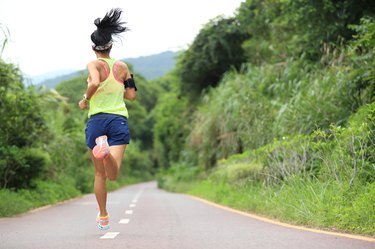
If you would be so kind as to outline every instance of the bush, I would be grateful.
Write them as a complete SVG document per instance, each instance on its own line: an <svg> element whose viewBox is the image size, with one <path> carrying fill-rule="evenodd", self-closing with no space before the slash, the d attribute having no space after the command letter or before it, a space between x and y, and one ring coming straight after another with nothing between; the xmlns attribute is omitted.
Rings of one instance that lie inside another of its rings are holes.
<svg viewBox="0 0 375 249"><path fill-rule="evenodd" d="M131 143L127 146L123 161L123 165L120 171L120 177L125 178L129 177L130 175L133 177L137 177L138 179L142 179L147 180L152 178L153 173L154 169L152 167L152 163L150 157L150 153L147 151L142 151L140 148L140 142L136 141L131 141Z"/></svg>
<svg viewBox="0 0 375 249"><path fill-rule="evenodd" d="M208 169L214 167L218 159L225 158L233 154L242 152L248 149L253 149L266 144L270 141L272 136L271 129L274 116L274 111L271 104L262 93L257 90L260 76L260 70L249 71L247 75L238 75L235 73L228 73L224 78L219 87L211 90L203 99L203 103L194 114L187 149L192 151L198 156L198 165L203 165Z"/></svg>
<svg viewBox="0 0 375 249"><path fill-rule="evenodd" d="M262 164L263 168L261 174L264 181L268 184L279 184L282 182L295 175L304 176L310 176L316 174L317 169L313 166L315 165L309 137L300 135L301 136L290 137L286 137L285 140L275 141L257 150L256 149L254 161Z"/></svg>
<svg viewBox="0 0 375 249"><path fill-rule="evenodd" d="M6 189L0 189L0 217L4 217L13 215L18 213L22 213L25 212L34 206L32 202L23 196L16 192Z"/></svg>
<svg viewBox="0 0 375 249"><path fill-rule="evenodd" d="M322 170L321 177L328 178L334 177L337 182L349 182L350 187L357 181L362 183L373 182L375 173L375 160L374 156L375 146L374 134L375 130L375 121L374 117L375 111L375 103L362 107L349 121L347 127L332 127L328 133L317 131L315 134L319 139L316 144L320 147L317 152L318 157L322 159Z"/></svg>
<svg viewBox="0 0 375 249"><path fill-rule="evenodd" d="M67 177L62 177L55 182L39 180L35 181L36 188L31 190L24 189L18 191L21 195L26 197L29 201L33 202L33 206L37 207L45 205L57 203L57 202L75 197L80 195L80 192L75 188L74 181Z"/></svg>
<svg viewBox="0 0 375 249"><path fill-rule="evenodd" d="M0 147L0 156L2 159L0 162L0 175L2 175L0 182L1 186L5 188L17 188L15 189L33 187L32 181L39 178L43 177L47 169L51 163L51 160L48 154L40 149L36 148L21 148L14 146L9 146L7 147Z"/></svg>
<svg viewBox="0 0 375 249"><path fill-rule="evenodd" d="M161 170L157 175L157 179L158 187L161 188L166 189L170 191L180 192L184 192L188 190L192 186L196 183L197 179L201 178L203 173L201 169L197 167L193 167L182 164L176 164L169 168Z"/></svg>
<svg viewBox="0 0 375 249"><path fill-rule="evenodd" d="M0 216L11 216L19 213L23 213L31 209L46 205L57 203L57 202L72 198L80 195L80 192L76 189L74 185L74 181L68 178L62 177L55 182L38 180L34 181L34 189L20 189L16 191L5 189L0 189Z"/></svg>
<svg viewBox="0 0 375 249"><path fill-rule="evenodd" d="M305 75L300 76L300 78L295 80L298 88L293 90L294 94L284 104L280 110L274 126L277 134L284 136L294 134L311 134L314 130L319 129L328 130L331 124L339 125L343 125L351 114L356 110L352 110L352 104L347 101L350 90L350 78L344 68L331 68L310 72Z"/></svg>
<svg viewBox="0 0 375 249"><path fill-rule="evenodd" d="M190 126L190 121L189 123L191 113L188 107L187 99L178 95L176 92L171 92L165 94L159 98L158 106L153 110L153 114L155 122L153 129L154 142L153 147L153 158L155 162L155 166L158 168L166 168L179 160L181 155L186 138L187 132Z"/></svg>

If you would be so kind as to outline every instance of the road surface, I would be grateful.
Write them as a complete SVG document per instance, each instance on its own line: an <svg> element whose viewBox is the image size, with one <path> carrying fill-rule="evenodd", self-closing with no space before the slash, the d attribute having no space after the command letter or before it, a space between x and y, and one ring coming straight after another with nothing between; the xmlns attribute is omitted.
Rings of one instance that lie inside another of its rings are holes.
<svg viewBox="0 0 375 249"><path fill-rule="evenodd" d="M98 230L95 220L97 212L97 206L94 195L89 195L53 206L15 217L0 219L0 249L6 249L86 249L115 249L119 248L124 249L130 248L139 249L375 249L375 243L373 239L365 240L349 238L292 228L270 223L220 208L182 194L176 194L157 189L155 182L132 185L108 194L108 207L110 215L110 230L104 231Z"/></svg>

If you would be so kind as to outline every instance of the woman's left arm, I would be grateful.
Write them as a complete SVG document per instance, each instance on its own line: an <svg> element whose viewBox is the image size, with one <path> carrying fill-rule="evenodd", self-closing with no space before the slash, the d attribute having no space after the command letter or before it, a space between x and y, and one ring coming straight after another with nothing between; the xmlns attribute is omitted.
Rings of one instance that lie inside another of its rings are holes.
<svg viewBox="0 0 375 249"><path fill-rule="evenodd" d="M124 93L123 95L124 99L130 100L133 101L136 99L137 93L135 92L137 92L134 80L133 81L133 77L129 70L127 65L124 62L125 74L124 89ZM130 81L133 83L129 85L128 82Z"/></svg>
<svg viewBox="0 0 375 249"><path fill-rule="evenodd" d="M137 93L136 92L135 88L131 87L133 88L125 88L124 93L124 98L129 100L134 101L136 98Z"/></svg>

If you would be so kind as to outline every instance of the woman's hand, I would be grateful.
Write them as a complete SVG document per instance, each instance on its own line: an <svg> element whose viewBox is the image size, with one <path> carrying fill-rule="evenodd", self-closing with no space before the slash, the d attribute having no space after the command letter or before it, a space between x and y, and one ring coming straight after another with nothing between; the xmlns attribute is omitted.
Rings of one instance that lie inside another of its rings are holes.
<svg viewBox="0 0 375 249"><path fill-rule="evenodd" d="M80 108L82 110L88 109L89 105L89 102L87 100L84 99L80 101L79 102L78 104Z"/></svg>

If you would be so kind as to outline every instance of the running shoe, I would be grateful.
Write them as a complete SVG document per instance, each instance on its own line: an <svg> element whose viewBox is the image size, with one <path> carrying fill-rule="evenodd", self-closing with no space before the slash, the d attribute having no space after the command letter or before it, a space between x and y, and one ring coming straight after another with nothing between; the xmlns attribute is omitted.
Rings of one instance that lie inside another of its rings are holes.
<svg viewBox="0 0 375 249"><path fill-rule="evenodd" d="M110 228L109 225L109 215L102 217L104 216L100 216L100 211L97 216L96 221L98 224L98 228L101 230L108 230Z"/></svg>
<svg viewBox="0 0 375 249"><path fill-rule="evenodd" d="M107 140L107 136L103 135L104 136L97 137L95 141L97 145L93 148L93 154L95 158L100 159L105 159L109 154L109 145Z"/></svg>

